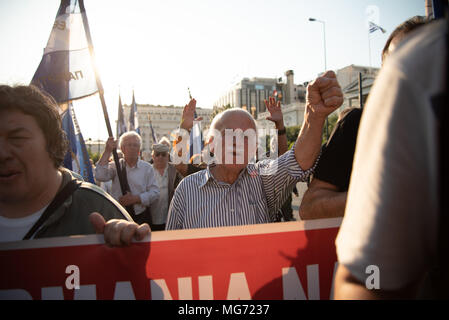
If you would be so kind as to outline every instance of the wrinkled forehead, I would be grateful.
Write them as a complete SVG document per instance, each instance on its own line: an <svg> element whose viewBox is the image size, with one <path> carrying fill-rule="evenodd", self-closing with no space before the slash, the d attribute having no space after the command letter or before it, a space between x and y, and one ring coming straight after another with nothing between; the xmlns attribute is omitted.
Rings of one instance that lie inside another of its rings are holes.
<svg viewBox="0 0 449 320"><path fill-rule="evenodd" d="M139 137L133 136L126 136L128 137L124 137L123 140L122 144L124 145L133 144L140 144L140 142L138 138Z"/></svg>
<svg viewBox="0 0 449 320"><path fill-rule="evenodd" d="M7 109L3 110L0 110L0 128L4 131L16 131L20 129L24 129L29 131L33 129L43 131L39 125L35 117L32 115L21 112L23 111L12 109Z"/></svg>
<svg viewBox="0 0 449 320"><path fill-rule="evenodd" d="M240 129L243 131L250 129L256 130L256 125L254 119L251 115L246 112L237 110L233 111L234 112L229 112L224 114L217 123L216 128L218 131L223 132L227 129L234 129L232 130Z"/></svg>

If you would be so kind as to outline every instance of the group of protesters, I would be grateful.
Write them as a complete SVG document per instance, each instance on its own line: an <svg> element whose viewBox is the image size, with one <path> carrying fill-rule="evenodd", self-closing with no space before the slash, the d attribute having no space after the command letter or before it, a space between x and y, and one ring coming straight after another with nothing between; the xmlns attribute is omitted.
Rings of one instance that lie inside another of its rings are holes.
<svg viewBox="0 0 449 320"><path fill-rule="evenodd" d="M139 157L142 143L140 135L135 130L123 134L118 141L111 137L106 142L105 150L95 167L95 177L97 181L104 183L111 182L109 193L123 206L137 223L148 223L152 231L168 229L178 229L225 226L280 221L280 214L276 215L281 209L282 202L274 207L274 199L279 198L277 193L272 195L273 208L260 208L266 215L254 220L254 215L247 211L254 207L247 208L245 212L247 216L238 220L236 214L231 214L227 219L225 213L228 209L229 199L218 200L222 191L217 189L217 194L210 195L217 203L221 203L223 212L204 206L204 203L212 203L202 195L187 195L196 205L204 208L201 216L189 218L191 224L175 224L175 219L179 219L178 214L186 214L190 211L201 214L192 202L191 206L184 200L174 192L180 182L183 178L202 170L213 171L221 164L238 164L239 156L243 156L244 152L235 151L239 142L243 143L246 138L248 143L257 138L255 121L248 112L237 109L231 110L215 118L209 131L209 137L204 152L190 156L192 147L184 142L190 142L190 135L194 122L201 119L194 119L196 104L196 100L192 99L184 108L182 119L178 129L174 134L174 145L165 137L152 146L151 165ZM274 140L279 142L272 151L277 155L281 155L287 152L287 141L280 101L276 101L275 97L270 97L265 103L270 115L268 119L274 122L277 135ZM212 140L226 140L227 136L218 131L223 128L230 129L219 122L221 118L234 114L237 119L246 118L252 126L239 128L244 130L244 137L236 137L234 129L231 137L224 144L224 150L212 147ZM124 174L120 177L117 171L111 152L119 146L122 156L118 165ZM289 196L295 184L289 183L286 190L286 205L291 205ZM236 168L235 174L239 174L249 161L242 158L240 162L241 166ZM185 192L193 192L198 186L188 186L183 183L179 188L187 188ZM210 218L212 212L217 215L218 222L202 223ZM129 190L123 192L120 179L125 181ZM205 159L202 153L212 154L215 158ZM269 189L268 185L276 186L272 181L267 181L267 186L263 189ZM279 185L285 180L283 176L278 177ZM188 210L179 208L180 205L192 207ZM225 181L231 186L235 181ZM227 153L230 159L226 159L226 150L231 151ZM205 161L209 162L210 168L206 165ZM249 189L242 192L249 194ZM262 194L258 200L263 201ZM171 209L173 196L175 200ZM170 223L166 226L168 216ZM218 176L213 173L212 177Z"/></svg>
<svg viewBox="0 0 449 320"><path fill-rule="evenodd" d="M52 97L33 86L0 86L0 242L49 237L102 233L107 244L111 246L130 245L133 239L140 240L153 231L231 226L277 222L279 210L287 203L297 182L311 181L298 211L302 219L344 217L336 242L339 265L335 282L335 299L366 298L414 297L422 291L423 276L436 275L427 271L447 267L446 260L441 260L441 241L442 184L439 180L444 167L440 121L447 105L447 24L446 20L431 22L416 16L401 25L392 33L383 51L383 65L363 112L359 109L346 110L342 114L328 142L322 147L322 132L326 117L343 104L343 93L334 71L327 71L307 85L306 105L302 127L292 148L288 150L280 102L271 97L264 102L277 131L278 158L259 158L257 152L257 129L255 119L248 111L237 108L229 109L215 116L211 124L200 159L203 165L193 165L187 146L195 118L196 99L192 99L184 108L180 126L169 140L160 141L152 146L152 164L140 159L141 138L137 132L124 133L117 142L111 136L106 143L105 150L95 168L96 181L112 181L109 193L95 185L83 181L61 165L68 146L57 107ZM369 290L364 286L368 265L377 265L382 273L379 290ZM124 157L117 163L110 158L118 147Z"/></svg>

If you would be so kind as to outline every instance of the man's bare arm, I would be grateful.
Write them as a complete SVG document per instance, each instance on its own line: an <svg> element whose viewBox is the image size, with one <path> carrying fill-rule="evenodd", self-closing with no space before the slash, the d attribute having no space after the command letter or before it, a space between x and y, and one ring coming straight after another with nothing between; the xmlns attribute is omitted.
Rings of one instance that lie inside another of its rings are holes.
<svg viewBox="0 0 449 320"><path fill-rule="evenodd" d="M298 163L303 170L308 170L313 166L320 152L322 130L326 117L343 104L343 94L333 71L327 71L323 76L319 77L307 86L306 105L303 124L295 144L295 156Z"/></svg>
<svg viewBox="0 0 449 320"><path fill-rule="evenodd" d="M283 115L281 107L281 102L276 100L274 97L269 97L268 101L264 100L266 107L270 114L266 119L270 121L274 122L276 129L279 131L285 130L284 122L283 119ZM282 134L278 134L278 154L279 156L283 154L288 151L287 138L286 133Z"/></svg>
<svg viewBox="0 0 449 320"><path fill-rule="evenodd" d="M314 178L310 184L308 189L303 197L299 211L299 214L302 220L316 219L327 218L340 217L344 216L344 212L346 204L347 192L339 192L337 187L334 185L318 179Z"/></svg>
<svg viewBox="0 0 449 320"><path fill-rule="evenodd" d="M109 163L109 159L113 151L113 149L117 148L117 141L114 140L113 137L109 137L105 145L105 149L98 162L98 164L102 165L106 165Z"/></svg>

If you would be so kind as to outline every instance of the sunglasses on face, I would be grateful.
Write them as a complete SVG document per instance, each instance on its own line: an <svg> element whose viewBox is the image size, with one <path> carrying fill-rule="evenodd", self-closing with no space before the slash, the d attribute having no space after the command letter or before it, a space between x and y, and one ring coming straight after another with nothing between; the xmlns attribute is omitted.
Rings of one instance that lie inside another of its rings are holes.
<svg viewBox="0 0 449 320"><path fill-rule="evenodd" d="M159 153L161 152L157 152L153 154L155 155L153 156L157 157L161 156L164 157L165 157L169 154L165 152Z"/></svg>
<svg viewBox="0 0 449 320"><path fill-rule="evenodd" d="M140 148L140 144L138 143L125 143L124 146L129 148L133 147L136 148Z"/></svg>

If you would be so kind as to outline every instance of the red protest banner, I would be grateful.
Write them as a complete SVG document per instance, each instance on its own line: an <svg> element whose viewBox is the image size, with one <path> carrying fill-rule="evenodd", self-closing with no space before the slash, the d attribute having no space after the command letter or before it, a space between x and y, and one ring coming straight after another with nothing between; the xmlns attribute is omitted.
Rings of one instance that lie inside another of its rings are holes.
<svg viewBox="0 0 449 320"><path fill-rule="evenodd" d="M155 232L147 239L124 248L110 248L105 245L101 235L40 239L0 244L0 299L187 299L191 300L232 299L330 299L337 260L334 243L342 218L299 222L292 222L219 228Z"/></svg>

